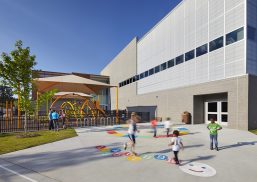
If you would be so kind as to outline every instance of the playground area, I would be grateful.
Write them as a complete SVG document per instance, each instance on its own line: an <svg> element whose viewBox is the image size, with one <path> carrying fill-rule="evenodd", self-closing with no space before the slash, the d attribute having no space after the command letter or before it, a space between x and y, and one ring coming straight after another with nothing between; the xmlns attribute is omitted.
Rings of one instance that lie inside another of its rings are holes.
<svg viewBox="0 0 257 182"><path fill-rule="evenodd" d="M170 180L180 182L184 181L197 182L207 181L208 182L225 182L229 181L238 182L245 181L252 182L256 181L257 177L256 170L257 136L249 132L224 128L219 134L219 141L220 151L209 150L209 134L206 125L179 125L173 127L184 133L181 137L186 148L178 154L181 161L181 165L168 164L166 159L173 155L168 144L171 138L165 137L164 129L160 125L158 129L157 138L153 138L149 124L139 124L140 133L137 134L137 143L136 150L138 154L137 157L130 155L129 147L125 152L122 145L127 141L127 125L117 126L94 127L80 128L76 129L78 136L73 138L68 139L0 156L0 181L24 182L28 181L39 182L48 181L52 182L57 181L67 182L74 181L78 182L87 181L94 181L98 182L107 181L120 181L129 182L134 181L141 182L146 181L150 182Z"/></svg>

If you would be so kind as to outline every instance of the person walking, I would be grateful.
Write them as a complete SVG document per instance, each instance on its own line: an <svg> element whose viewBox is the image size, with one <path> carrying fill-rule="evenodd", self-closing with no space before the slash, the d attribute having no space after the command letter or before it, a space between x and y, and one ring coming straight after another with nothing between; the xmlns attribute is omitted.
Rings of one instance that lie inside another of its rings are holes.
<svg viewBox="0 0 257 182"><path fill-rule="evenodd" d="M152 136L155 137L156 137L157 133L157 120L154 118L152 118L151 122L151 126L153 130L154 135Z"/></svg>
<svg viewBox="0 0 257 182"><path fill-rule="evenodd" d="M221 130L222 128L219 124L215 123L215 119L213 118L211 118L211 124L210 122L207 126L207 128L210 132L210 150L213 150L213 144L215 145L215 149L218 151L219 151L218 144L218 130Z"/></svg>
<svg viewBox="0 0 257 182"><path fill-rule="evenodd" d="M130 140L131 148L131 152L133 155L137 155L137 153L135 151L136 139L136 135L135 137L136 132L139 132L138 128L137 130L137 125L136 123L140 121L140 119L135 112L132 112L131 115L131 120L130 118L127 122L129 126L128 132L128 136ZM124 145L124 150L126 150L128 145L127 146L127 141Z"/></svg>
<svg viewBox="0 0 257 182"><path fill-rule="evenodd" d="M169 116L168 118L167 116L166 121L164 121L164 129L165 127L167 137L169 137L169 135L171 124Z"/></svg>
<svg viewBox="0 0 257 182"><path fill-rule="evenodd" d="M179 136L179 132L178 130L174 130L173 135L174 137L172 139L170 144L168 145L171 146L172 146L172 150L174 154L174 158L173 159L175 162L175 164L180 164L178 157L178 154L181 148L183 151L184 147L182 141L182 140ZM172 158L167 162L171 162L172 164Z"/></svg>
<svg viewBox="0 0 257 182"><path fill-rule="evenodd" d="M50 130L54 129L52 115L52 109L49 109L48 117L49 121L49 130Z"/></svg>
<svg viewBox="0 0 257 182"><path fill-rule="evenodd" d="M54 129L55 131L59 131L58 124L59 115L58 114L55 109L52 114L52 118L54 125Z"/></svg>

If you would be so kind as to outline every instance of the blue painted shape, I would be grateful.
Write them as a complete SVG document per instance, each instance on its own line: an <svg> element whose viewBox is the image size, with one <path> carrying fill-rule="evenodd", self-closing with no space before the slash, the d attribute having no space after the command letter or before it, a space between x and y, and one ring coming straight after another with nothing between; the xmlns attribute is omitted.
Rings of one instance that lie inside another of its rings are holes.
<svg viewBox="0 0 257 182"><path fill-rule="evenodd" d="M113 148L110 150L112 153L116 153L121 151L121 149L119 148Z"/></svg>
<svg viewBox="0 0 257 182"><path fill-rule="evenodd" d="M177 130L182 131L190 131L186 128L176 128Z"/></svg>
<svg viewBox="0 0 257 182"><path fill-rule="evenodd" d="M164 128L164 125L163 124L159 124L158 123L157 128Z"/></svg>
<svg viewBox="0 0 257 182"><path fill-rule="evenodd" d="M161 160L165 161L168 160L168 156L160 154L156 154L155 156L154 154L154 158L157 160Z"/></svg>
<svg viewBox="0 0 257 182"><path fill-rule="evenodd" d="M126 135L122 136L125 137L129 138L127 133ZM134 136L137 138L139 136Z"/></svg>

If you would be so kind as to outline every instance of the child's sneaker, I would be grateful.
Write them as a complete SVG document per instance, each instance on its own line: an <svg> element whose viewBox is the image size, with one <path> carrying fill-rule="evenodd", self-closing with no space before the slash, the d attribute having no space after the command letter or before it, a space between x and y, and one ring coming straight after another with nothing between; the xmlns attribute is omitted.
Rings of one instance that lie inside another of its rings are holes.
<svg viewBox="0 0 257 182"><path fill-rule="evenodd" d="M124 143L124 150L128 149L127 148L127 143Z"/></svg>

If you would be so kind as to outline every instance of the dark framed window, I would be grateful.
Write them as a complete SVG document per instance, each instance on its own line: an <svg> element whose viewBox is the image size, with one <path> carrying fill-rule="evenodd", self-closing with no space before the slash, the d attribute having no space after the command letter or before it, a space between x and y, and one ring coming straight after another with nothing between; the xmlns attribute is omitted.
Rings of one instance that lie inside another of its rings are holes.
<svg viewBox="0 0 257 182"><path fill-rule="evenodd" d="M123 86L125 86L127 84L126 81L123 81Z"/></svg>
<svg viewBox="0 0 257 182"><path fill-rule="evenodd" d="M147 71L144 72L144 77L148 77L149 76L149 72Z"/></svg>
<svg viewBox="0 0 257 182"><path fill-rule="evenodd" d="M153 68L149 70L149 76L154 74L154 68Z"/></svg>
<svg viewBox="0 0 257 182"><path fill-rule="evenodd" d="M188 61L195 58L195 50L192 50L188 52L185 54L185 61Z"/></svg>
<svg viewBox="0 0 257 182"><path fill-rule="evenodd" d="M133 82L137 81L136 80L136 76L133 77Z"/></svg>
<svg viewBox="0 0 257 182"><path fill-rule="evenodd" d="M256 39L256 28L253 27L248 25L247 30L247 34L248 40L252 40L255 41Z"/></svg>
<svg viewBox="0 0 257 182"><path fill-rule="evenodd" d="M119 87L122 87L122 85L123 84L119 83Z"/></svg>
<svg viewBox="0 0 257 182"><path fill-rule="evenodd" d="M184 55L179 55L181 56L176 57L176 65L178 65L184 62Z"/></svg>
<svg viewBox="0 0 257 182"><path fill-rule="evenodd" d="M140 79L143 79L144 77L144 73L141 73L140 75Z"/></svg>
<svg viewBox="0 0 257 182"><path fill-rule="evenodd" d="M130 84L129 80L130 79L126 80L126 85Z"/></svg>
<svg viewBox="0 0 257 182"><path fill-rule="evenodd" d="M161 71L165 70L167 67L167 63L166 62L162 64L161 65Z"/></svg>
<svg viewBox="0 0 257 182"><path fill-rule="evenodd" d="M207 53L208 51L208 44L205 44L201 46L196 49L196 57L198 57L203 55Z"/></svg>
<svg viewBox="0 0 257 182"><path fill-rule="evenodd" d="M136 80L137 82L140 78L139 75L136 75Z"/></svg>
<svg viewBox="0 0 257 182"><path fill-rule="evenodd" d="M229 45L241 40L244 39L244 27L240 28L232 32L227 34L226 37L226 45Z"/></svg>
<svg viewBox="0 0 257 182"><path fill-rule="evenodd" d="M129 81L129 83L132 83L133 82L133 78L130 78Z"/></svg>
<svg viewBox="0 0 257 182"><path fill-rule="evenodd" d="M174 66L175 64L174 63L174 59L170 60L167 62L168 66L168 68L170 68Z"/></svg>
<svg viewBox="0 0 257 182"><path fill-rule="evenodd" d="M214 40L209 43L209 52L211 52L220 48L224 46L224 38L223 37L224 36L220 37Z"/></svg>
<svg viewBox="0 0 257 182"><path fill-rule="evenodd" d="M161 72L160 71L160 66L156 66L154 69L155 73Z"/></svg>

